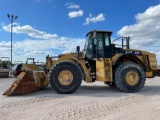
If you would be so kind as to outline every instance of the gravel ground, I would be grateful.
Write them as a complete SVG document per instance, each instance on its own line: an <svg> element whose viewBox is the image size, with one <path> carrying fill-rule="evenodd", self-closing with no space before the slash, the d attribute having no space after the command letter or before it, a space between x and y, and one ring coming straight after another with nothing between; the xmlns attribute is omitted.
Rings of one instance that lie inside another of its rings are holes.
<svg viewBox="0 0 160 120"><path fill-rule="evenodd" d="M50 86L49 86L44 90L25 95L17 96L6 96L0 95L0 120L95 120L137 120L160 120L160 80L158 77L153 79L147 79L144 88L140 92L136 93L123 93L118 91L113 87L109 87L100 82L97 82L89 84L83 82L80 88L74 94L64 95L57 94L52 90ZM14 80L14 78L0 78L0 94L3 94L4 91L10 87L11 84Z"/></svg>

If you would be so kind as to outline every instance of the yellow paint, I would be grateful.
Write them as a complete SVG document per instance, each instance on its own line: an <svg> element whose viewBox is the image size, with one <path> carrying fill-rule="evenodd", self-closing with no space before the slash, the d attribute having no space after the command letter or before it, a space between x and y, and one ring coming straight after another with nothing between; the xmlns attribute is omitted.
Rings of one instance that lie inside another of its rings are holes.
<svg viewBox="0 0 160 120"><path fill-rule="evenodd" d="M139 77L138 73L134 71L130 71L126 73L128 74L125 75L125 79L128 85L132 86L136 85L139 81L140 80Z"/></svg>
<svg viewBox="0 0 160 120"><path fill-rule="evenodd" d="M146 78L152 78L153 76L153 72L152 71L150 72L146 72Z"/></svg>
<svg viewBox="0 0 160 120"><path fill-rule="evenodd" d="M102 59L98 59L96 62L96 80L99 81L105 81L105 73L104 64L104 60Z"/></svg>
<svg viewBox="0 0 160 120"><path fill-rule="evenodd" d="M58 78L58 80L61 84L66 86L71 84L73 80L73 74L68 70L63 70L63 71L59 73Z"/></svg>

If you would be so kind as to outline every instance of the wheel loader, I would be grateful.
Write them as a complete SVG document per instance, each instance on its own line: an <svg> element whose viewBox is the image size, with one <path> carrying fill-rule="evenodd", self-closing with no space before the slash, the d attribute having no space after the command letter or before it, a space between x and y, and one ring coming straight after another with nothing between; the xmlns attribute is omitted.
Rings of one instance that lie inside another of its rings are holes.
<svg viewBox="0 0 160 120"><path fill-rule="evenodd" d="M111 42L111 37L112 31L93 30L93 31L88 32L86 36L86 40L83 51L80 51L80 47L77 45L77 52L73 53L63 54L57 56L51 57L47 56L46 58L45 71L43 71L33 64L23 64L22 68L23 72L19 75L8 90L3 95L8 95L25 94L42 89L46 87L50 84L50 85L56 93L65 94L69 94L75 92L80 86L83 80L88 83L92 83L96 81L104 82L106 84L110 86L114 86L116 88L120 91L130 93L138 92L144 86L146 78L153 78L156 76L160 76L160 69L157 68L157 62L155 54L144 51L134 49L130 49L129 41L130 37L121 37L121 46L117 46L117 45ZM57 57L57 60L52 59Z"/></svg>

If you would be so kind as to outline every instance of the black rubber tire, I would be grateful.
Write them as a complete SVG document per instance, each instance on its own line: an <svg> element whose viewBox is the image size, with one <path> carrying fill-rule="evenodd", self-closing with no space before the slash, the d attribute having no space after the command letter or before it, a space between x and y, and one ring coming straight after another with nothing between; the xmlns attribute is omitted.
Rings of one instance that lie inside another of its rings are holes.
<svg viewBox="0 0 160 120"><path fill-rule="evenodd" d="M82 73L80 67L78 65L71 61L64 61L60 62L53 66L49 73L49 81L50 85L52 88L53 89L58 93L63 94L69 94L75 92L80 86L82 82ZM58 77L59 73L64 70L67 70L71 72L73 75L73 80L71 84L67 85L63 85L59 82Z"/></svg>
<svg viewBox="0 0 160 120"><path fill-rule="evenodd" d="M139 92L137 91L141 90L145 83L145 73L143 68L137 64L132 62L126 62L121 64L116 68L114 76L114 81L115 87L119 90L123 92L132 93ZM136 72L136 74L137 72L139 76L139 80L138 83L133 86L130 85L126 82L125 77L128 72L131 71L131 70Z"/></svg>

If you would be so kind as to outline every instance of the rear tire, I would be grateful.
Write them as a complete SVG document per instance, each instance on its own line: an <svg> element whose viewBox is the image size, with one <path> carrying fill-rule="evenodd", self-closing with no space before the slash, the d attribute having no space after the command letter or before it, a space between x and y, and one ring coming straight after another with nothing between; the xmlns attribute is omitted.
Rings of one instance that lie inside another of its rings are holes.
<svg viewBox="0 0 160 120"><path fill-rule="evenodd" d="M80 67L74 63L70 61L64 61L60 62L53 66L49 73L49 81L50 85L52 88L53 89L58 93L65 94L69 94L74 92L80 87L82 80L82 73Z"/></svg>
<svg viewBox="0 0 160 120"><path fill-rule="evenodd" d="M115 71L114 79L114 83L117 89L121 91L126 92L132 93L137 92L144 86L145 82L145 73L142 67L135 63L131 62L125 62L127 63L123 63L118 66Z"/></svg>

